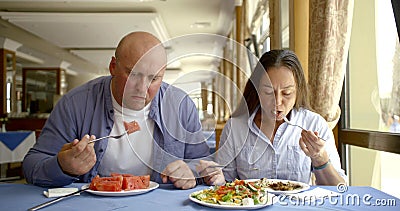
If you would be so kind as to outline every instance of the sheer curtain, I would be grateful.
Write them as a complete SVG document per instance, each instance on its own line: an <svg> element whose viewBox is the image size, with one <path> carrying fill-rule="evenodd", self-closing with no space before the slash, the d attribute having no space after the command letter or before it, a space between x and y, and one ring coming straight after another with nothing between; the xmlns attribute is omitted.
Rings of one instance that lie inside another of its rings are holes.
<svg viewBox="0 0 400 211"><path fill-rule="evenodd" d="M309 75L308 80L310 91L310 99L312 108L326 119L332 130L337 123L341 112L339 107L339 103L346 66L350 39L354 0L310 0L310 21L309 54Z"/></svg>

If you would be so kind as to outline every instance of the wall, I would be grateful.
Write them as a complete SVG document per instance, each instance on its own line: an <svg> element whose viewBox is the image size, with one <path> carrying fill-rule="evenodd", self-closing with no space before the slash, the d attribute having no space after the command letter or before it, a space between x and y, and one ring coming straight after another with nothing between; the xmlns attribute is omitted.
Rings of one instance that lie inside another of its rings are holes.
<svg viewBox="0 0 400 211"><path fill-rule="evenodd" d="M79 74L77 75L67 75L67 77L68 91L87 82L95 78L99 77L98 75L90 74Z"/></svg>

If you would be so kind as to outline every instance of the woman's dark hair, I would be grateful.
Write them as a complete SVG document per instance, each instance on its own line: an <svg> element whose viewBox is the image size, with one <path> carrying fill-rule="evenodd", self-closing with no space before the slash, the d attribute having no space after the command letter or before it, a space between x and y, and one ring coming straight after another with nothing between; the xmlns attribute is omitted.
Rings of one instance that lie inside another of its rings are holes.
<svg viewBox="0 0 400 211"><path fill-rule="evenodd" d="M243 93L243 97L240 104L238 108L231 116L237 116L243 114L243 112L247 112L251 115L260 104L260 100L258 94L258 89L261 79L268 70L272 68L286 67L292 71L295 80L296 86L296 101L294 107L297 109L301 107L305 108L310 109L308 98L308 90L307 85L302 67L298 58L294 52L289 50L272 50L263 54L256 66L252 74L247 82Z"/></svg>

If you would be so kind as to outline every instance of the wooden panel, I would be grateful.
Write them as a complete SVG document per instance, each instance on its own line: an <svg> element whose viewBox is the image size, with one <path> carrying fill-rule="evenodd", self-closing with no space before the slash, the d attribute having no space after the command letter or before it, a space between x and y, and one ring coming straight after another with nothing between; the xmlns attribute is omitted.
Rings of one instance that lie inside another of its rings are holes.
<svg viewBox="0 0 400 211"><path fill-rule="evenodd" d="M390 152L400 154L400 134L387 133L383 132L367 131L360 130L341 129L339 132L339 144L345 144L362 147L376 150Z"/></svg>
<svg viewBox="0 0 400 211"><path fill-rule="evenodd" d="M217 124L215 130L216 147L216 150L218 150L220 139L221 134L223 129L225 125L226 124Z"/></svg>
<svg viewBox="0 0 400 211"><path fill-rule="evenodd" d="M2 91L0 93L1 106L0 113L0 117L3 117L6 113L6 61L4 49L1 49L0 52L0 82Z"/></svg>
<svg viewBox="0 0 400 211"><path fill-rule="evenodd" d="M16 63L15 56L15 52L7 50L8 49L0 49L0 84L1 88L0 97L0 102L1 106L0 109L0 117L3 117L7 115L7 102L6 97L7 71L7 67L8 67L12 68L12 71L15 71L15 66L16 68L15 61ZM11 55L11 67L9 66L10 64L7 64L7 55Z"/></svg>
<svg viewBox="0 0 400 211"><path fill-rule="evenodd" d="M9 118L9 121L7 122L6 129L7 131L11 131L26 130L35 131L36 138L38 138L43 127L47 119L39 118Z"/></svg>

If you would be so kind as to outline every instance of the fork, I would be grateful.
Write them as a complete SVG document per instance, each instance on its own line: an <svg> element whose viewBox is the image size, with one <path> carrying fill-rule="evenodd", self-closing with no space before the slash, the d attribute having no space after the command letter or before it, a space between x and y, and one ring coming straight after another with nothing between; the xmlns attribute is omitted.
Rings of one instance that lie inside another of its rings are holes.
<svg viewBox="0 0 400 211"><path fill-rule="evenodd" d="M230 170L234 168L231 167L227 168L227 166L221 165L211 165L206 167L200 172L198 173L200 173L204 171L205 169L212 168L217 168L226 169ZM251 168L253 169L249 169L252 170L260 170L257 168Z"/></svg>
<svg viewBox="0 0 400 211"><path fill-rule="evenodd" d="M305 129L301 126L293 123L288 120L285 116L282 116L285 122L290 125L293 126L295 126L301 128L303 130L307 130ZM318 138L326 142L327 141L319 136L317 136Z"/></svg>
<svg viewBox="0 0 400 211"><path fill-rule="evenodd" d="M89 144L92 143L96 142L103 139L110 138L118 139L127 134L128 134L128 133L127 129L125 132L119 135L110 135L99 138L89 141Z"/></svg>

